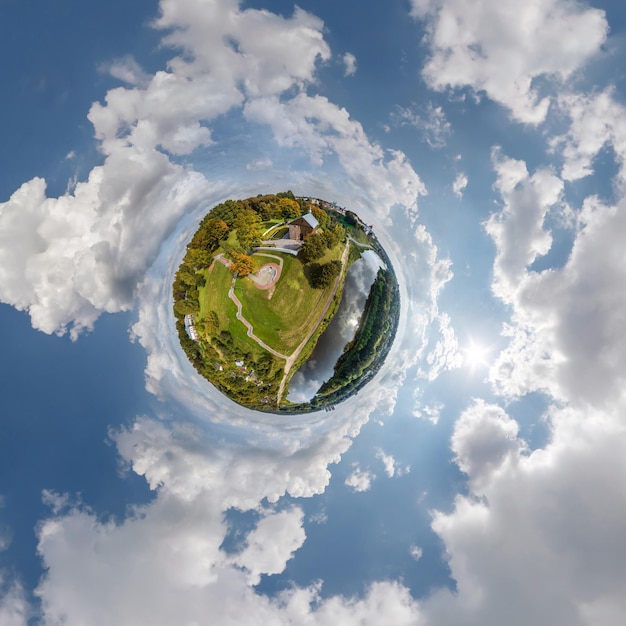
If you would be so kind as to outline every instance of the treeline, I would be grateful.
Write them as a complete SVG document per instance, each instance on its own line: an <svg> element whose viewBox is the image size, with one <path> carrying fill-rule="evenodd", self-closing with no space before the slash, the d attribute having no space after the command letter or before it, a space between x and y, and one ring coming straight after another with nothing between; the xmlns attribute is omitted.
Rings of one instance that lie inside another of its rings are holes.
<svg viewBox="0 0 626 626"><path fill-rule="evenodd" d="M378 272L367 299L357 332L354 338L346 347L344 352L335 365L333 376L321 386L317 396L326 396L338 390L342 391L342 396L358 383L361 378L370 377L378 369L375 364L381 365L391 345L395 335L399 310L399 298L395 276L388 270L381 268Z"/></svg>

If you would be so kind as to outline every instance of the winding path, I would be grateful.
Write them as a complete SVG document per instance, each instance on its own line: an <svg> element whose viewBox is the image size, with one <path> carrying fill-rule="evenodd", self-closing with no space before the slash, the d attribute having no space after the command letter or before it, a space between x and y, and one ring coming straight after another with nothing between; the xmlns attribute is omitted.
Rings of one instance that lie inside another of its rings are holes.
<svg viewBox="0 0 626 626"><path fill-rule="evenodd" d="M325 305L314 325L291 355L288 356L280 353L269 346L254 334L253 328L249 321L242 314L242 304L234 292L234 286L238 275L234 274L228 294L229 298L235 303L237 309L236 318L243 323L247 330L247 336L254 340L257 344L278 358L285 359L284 372L277 395L277 406L279 405L284 392L290 371L302 351L319 326L326 315L335 296L346 269L350 241L362 246L350 238L347 238L341 260L342 267L331 292L328 296ZM217 255L214 260L222 263L230 268L230 262L221 255ZM279 259L281 270L283 261L280 257L271 254L256 252L260 255ZM287 250L276 249L277 251L288 252ZM212 263L209 272L213 268Z"/></svg>
<svg viewBox="0 0 626 626"><path fill-rule="evenodd" d="M231 286L228 293L229 297L235 304L237 308L236 318L246 326L247 331L247 335L255 341L259 345L275 356L282 359L288 360L289 357L278 352L269 346L254 334L252 325L246 320L242 313L242 304L234 293L234 287L236 279L236 274L232 280Z"/></svg>

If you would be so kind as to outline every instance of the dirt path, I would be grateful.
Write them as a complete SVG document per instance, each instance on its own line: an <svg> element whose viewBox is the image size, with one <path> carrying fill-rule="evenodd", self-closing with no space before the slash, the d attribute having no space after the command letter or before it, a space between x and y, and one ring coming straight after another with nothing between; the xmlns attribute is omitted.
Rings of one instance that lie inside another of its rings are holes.
<svg viewBox="0 0 626 626"><path fill-rule="evenodd" d="M234 288L236 277L233 277L230 289L228 294L230 299L234 302L237 308L236 318L246 326L247 331L247 335L263 348L275 356L282 359L288 360L288 357L278 352L269 346L254 334L252 325L246 320L242 313L242 304L234 293Z"/></svg>
<svg viewBox="0 0 626 626"><path fill-rule="evenodd" d="M235 294L234 289L236 278L236 274L233 278L228 295L231 300L235 303L237 310L236 316L238 320L242 322L247 330L247 336L254 340L257 344L275 356L285 360L284 374L280 384L277 396L277 406L279 405L288 379L288 374L304 348L326 315L334 298L346 268L346 262L348 257L350 240L347 239L341 259L342 268L340 273L336 280L332 291L327 298L325 305L312 328L292 354L288 356L280 353L269 346L254 334L253 327L243 315L242 310L242 304ZM215 261L218 261L229 267L230 263L221 255L217 255L209 270L211 270ZM263 254L266 256L277 258L281 261L282 268L282 259L270 254Z"/></svg>
<svg viewBox="0 0 626 626"><path fill-rule="evenodd" d="M341 271L335 282L332 292L328 296L326 303L316 322L313 326L311 331L307 335L292 354L286 358L286 362L284 370L284 374L280 384L277 396L277 405L279 405L281 400L288 377L289 372L303 349L317 329L327 313L334 298L339 285L345 271L349 250L350 241L347 240L341 259L342 267Z"/></svg>

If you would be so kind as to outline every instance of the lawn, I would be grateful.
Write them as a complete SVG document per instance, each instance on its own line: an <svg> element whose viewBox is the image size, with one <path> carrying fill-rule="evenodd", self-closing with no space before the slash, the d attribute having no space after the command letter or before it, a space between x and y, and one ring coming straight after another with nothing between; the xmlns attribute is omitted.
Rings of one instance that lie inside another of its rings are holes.
<svg viewBox="0 0 626 626"><path fill-rule="evenodd" d="M291 354L316 323L333 285L323 290L313 289L304 274L301 262L293 256L279 253L283 260L283 267L281 276L274 290L260 291L249 278L237 279L235 293L242 303L244 317L252 324L255 334L274 349L286 355ZM340 258L343 246L337 246L335 250L328 253L329 258Z"/></svg>
<svg viewBox="0 0 626 626"><path fill-rule="evenodd" d="M203 320L211 309L217 313L219 320L219 328L218 333L226 329L231 333L235 347L243 354L250 353L258 358L266 352L257 343L247 336L245 327L236 317L236 306L228 296L232 280L232 273L221 262L215 262L212 271L204 270L206 281L205 287L199 288L200 313L199 318Z"/></svg>

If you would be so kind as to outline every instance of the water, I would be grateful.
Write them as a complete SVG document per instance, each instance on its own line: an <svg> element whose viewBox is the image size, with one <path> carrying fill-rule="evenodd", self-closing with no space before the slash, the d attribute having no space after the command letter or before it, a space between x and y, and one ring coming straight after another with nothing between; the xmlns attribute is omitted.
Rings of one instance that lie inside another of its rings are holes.
<svg viewBox="0 0 626 626"><path fill-rule="evenodd" d="M320 338L310 358L295 374L291 380L287 399L293 402L306 402L310 400L325 381L332 376L334 365L343 352L347 343L353 339L370 289L379 268L384 265L381 259L372 251L366 250L360 259L351 266L346 278L343 297L336 315Z"/></svg>

